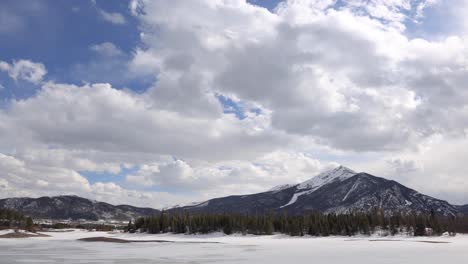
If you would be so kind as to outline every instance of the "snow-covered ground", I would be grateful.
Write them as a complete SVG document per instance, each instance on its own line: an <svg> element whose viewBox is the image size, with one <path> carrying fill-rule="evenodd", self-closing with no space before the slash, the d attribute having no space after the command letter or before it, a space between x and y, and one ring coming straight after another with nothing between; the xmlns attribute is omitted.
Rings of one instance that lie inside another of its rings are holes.
<svg viewBox="0 0 468 264"><path fill-rule="evenodd" d="M18 233L26 234L29 235L34 236L38 235L38 234L30 232L28 232L24 230L4 229L6 230L0 230L0 236L11 234Z"/></svg>
<svg viewBox="0 0 468 264"><path fill-rule="evenodd" d="M311 237L295 238L282 235L266 236L225 236L219 233L207 235L182 235L164 234L158 235L97 232L74 231L72 232L49 232L50 237L40 237L17 239L0 239L0 263L156 263L266 263L270 264L281 263L345 263L349 264L356 263L364 264L383 263L422 263L426 264L450 262L452 264L467 263L468 255L468 235L458 235L454 237L430 237L416 238L394 237L388 238L370 237L355 237L351 238L341 237L315 238ZM175 243L128 243L124 244L103 242L86 242L76 240L88 237L108 237L133 240L162 240L175 241ZM426 243L433 242L450 242L448 243Z"/></svg>

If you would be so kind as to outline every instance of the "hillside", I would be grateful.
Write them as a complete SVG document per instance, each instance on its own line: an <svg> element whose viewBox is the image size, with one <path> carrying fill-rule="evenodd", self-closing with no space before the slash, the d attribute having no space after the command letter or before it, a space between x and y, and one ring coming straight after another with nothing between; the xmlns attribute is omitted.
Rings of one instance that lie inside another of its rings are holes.
<svg viewBox="0 0 468 264"><path fill-rule="evenodd" d="M79 219L90 220L119 220L121 221L133 219L140 216L148 216L158 214L159 210L148 208L142 208L126 205L119 205L115 206L107 203L94 201L76 196L58 196L54 197L26 198L9 198L0 200L0 208L7 208L12 209L35 218L52 219L71 219L75 220Z"/></svg>
<svg viewBox="0 0 468 264"><path fill-rule="evenodd" d="M345 167L341 166L320 174L300 184L280 186L266 192L247 195L238 195L212 199L194 206L189 206L173 209L178 211L217 213L232 212L246 214L266 213L271 211L286 212L293 214L302 214L308 211L314 211L326 213L347 213L356 211L363 212L368 212L376 208L382 209L387 213L408 212L427 213L434 212L439 215L452 216L465 212L466 209L454 206L445 201L422 194L395 181L374 176L367 173L357 173Z"/></svg>

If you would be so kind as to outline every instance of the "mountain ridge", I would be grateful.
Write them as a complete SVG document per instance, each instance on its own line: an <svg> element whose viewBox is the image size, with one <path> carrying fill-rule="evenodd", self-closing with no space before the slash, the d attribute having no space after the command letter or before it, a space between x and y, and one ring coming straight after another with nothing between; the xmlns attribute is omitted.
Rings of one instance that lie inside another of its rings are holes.
<svg viewBox="0 0 468 264"><path fill-rule="evenodd" d="M402 212L406 213L410 212L425 213L434 212L441 215L454 216L461 213L468 214L464 207L452 205L446 201L422 194L397 182L363 172L358 173L342 165L331 170L323 172L308 180L298 184L282 185L264 192L246 195L234 195L212 199L195 206L187 206L174 209L171 211L180 211L214 213L221 213L230 212L246 214L266 213L270 211L285 212L292 214L302 214L308 211L317 211L325 213L348 213L357 211L366 212L376 209L381 209L389 214Z"/></svg>
<svg viewBox="0 0 468 264"><path fill-rule="evenodd" d="M455 216L461 214L468 215L468 205L453 205L448 202L418 192L395 181L376 176L363 172L358 173L342 165L331 170L323 172L310 179L298 184L283 184L263 192L244 195L233 195L215 198L206 201L183 206L177 206L162 210L167 212L214 213L264 214L274 211L297 215L315 211L325 213L335 213L367 212L377 209L382 209L386 214L399 213L434 213L447 216ZM36 218L63 219L108 220L129 220L141 216L147 216L157 214L162 211L151 208L144 208L128 205L112 205L108 203L91 200L77 196L69 195L62 196L31 198L12 198L0 199L0 207L13 209Z"/></svg>
<svg viewBox="0 0 468 264"><path fill-rule="evenodd" d="M114 205L107 203L88 199L74 195L62 195L60 196L45 196L37 198L33 198L25 197L0 199L0 208L6 208L13 209L31 217L35 218L64 220L66 219L79 220L79 219L92 221L103 220L114 220L127 221L140 216L147 216L159 213L158 209L138 207L129 205Z"/></svg>

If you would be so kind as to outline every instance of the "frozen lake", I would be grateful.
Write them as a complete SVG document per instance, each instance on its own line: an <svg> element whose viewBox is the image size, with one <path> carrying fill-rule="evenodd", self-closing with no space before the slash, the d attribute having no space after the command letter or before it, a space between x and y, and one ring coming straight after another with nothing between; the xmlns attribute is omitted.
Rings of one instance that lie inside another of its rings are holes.
<svg viewBox="0 0 468 264"><path fill-rule="evenodd" d="M468 235L459 235L455 237L417 238L391 238L393 241L386 241L381 238L346 238L342 237L322 238L292 238L279 235L273 236L244 237L240 236L225 236L218 234L203 236L126 234L110 234L102 232L93 232L76 231L68 233L46 233L52 237L13 239L0 239L0 263L155 263L308 263L373 263L423 263L427 264L449 262L453 264L466 264L468 259ZM76 238L93 237L108 237L137 240L152 240L157 239L174 241L174 243L159 243L155 242L139 243L125 243L91 242L77 241ZM417 241L444 242L450 243L429 243ZM381 241L369 241L377 239Z"/></svg>

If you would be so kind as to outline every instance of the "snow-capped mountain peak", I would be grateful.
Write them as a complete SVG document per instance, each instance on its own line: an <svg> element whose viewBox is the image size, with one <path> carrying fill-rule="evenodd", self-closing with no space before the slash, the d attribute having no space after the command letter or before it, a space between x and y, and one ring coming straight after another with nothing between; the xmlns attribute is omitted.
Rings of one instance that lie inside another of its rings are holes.
<svg viewBox="0 0 468 264"><path fill-rule="evenodd" d="M234 195L212 199L202 205L179 208L174 210L202 213L209 213L222 214L227 212L252 215L253 214L276 212L299 215L309 212L321 212L329 214L337 214L357 212L371 212L377 208L383 210L385 214L402 213L428 213L432 211L439 215L454 216L461 214L468 215L468 209L463 206L454 206L446 202L417 192L394 181L379 177L363 172L357 173L343 166L340 166L329 171L321 173L313 178L298 185L293 185L287 189L282 186L278 186L271 191L264 192L247 195Z"/></svg>
<svg viewBox="0 0 468 264"><path fill-rule="evenodd" d="M312 178L300 184L297 188L298 189L300 190L305 189L310 189L314 190L324 185L338 180L342 181L351 177L357 174L357 173L352 170L348 168L343 166L339 166L331 170L323 172Z"/></svg>

